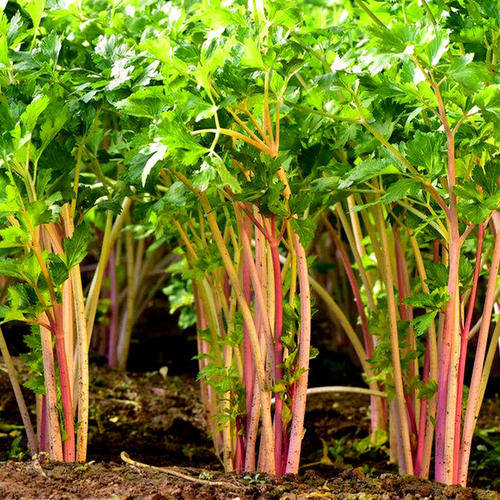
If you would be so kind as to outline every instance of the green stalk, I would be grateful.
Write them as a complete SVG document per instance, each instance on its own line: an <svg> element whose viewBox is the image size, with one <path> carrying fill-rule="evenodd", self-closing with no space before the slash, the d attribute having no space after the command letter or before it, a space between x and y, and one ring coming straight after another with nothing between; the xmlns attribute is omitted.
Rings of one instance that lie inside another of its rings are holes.
<svg viewBox="0 0 500 500"><path fill-rule="evenodd" d="M375 308L373 294L373 286L369 276L365 269L362 260L362 255L360 251L363 247L361 242L362 238L359 227L359 221L355 230L351 228L343 210L339 203L336 208L336 211L348 240L352 252L364 287L368 306L372 312Z"/></svg>
<svg viewBox="0 0 500 500"><path fill-rule="evenodd" d="M397 430L398 441L402 449L402 461L399 465L401 473L409 474L413 474L413 463L406 403L404 394L403 379L399 349L399 342L397 322L397 308L394 291L394 285L393 272L390 260L390 251L388 243L387 235L381 207L377 206L377 221L378 230L381 240L383 275L386 291L389 320L390 338L396 397L395 402L396 412L399 422L399 427Z"/></svg>
<svg viewBox="0 0 500 500"><path fill-rule="evenodd" d="M123 226L126 217L129 212L132 202L131 198L125 198L122 204L122 210L119 216L116 218L114 223L112 223L112 213L109 211L107 215L106 226L98 265L93 277L87 297L86 304L86 312L88 339L89 345L91 339L102 283L105 271L111 251Z"/></svg>
<svg viewBox="0 0 500 500"><path fill-rule="evenodd" d="M133 244L133 236L130 231L126 231L125 234L126 259L127 281L127 286L126 317L123 337L121 335L118 347L118 357L119 359L118 366L120 370L125 370L127 361L134 320L134 313L136 285L135 264L135 258ZM127 223L130 224L130 216L128 215L126 219Z"/></svg>

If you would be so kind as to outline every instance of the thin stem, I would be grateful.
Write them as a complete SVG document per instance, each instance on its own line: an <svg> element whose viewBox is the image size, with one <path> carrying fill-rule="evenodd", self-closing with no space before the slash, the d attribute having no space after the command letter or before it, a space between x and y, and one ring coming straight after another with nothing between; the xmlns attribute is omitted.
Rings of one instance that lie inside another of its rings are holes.
<svg viewBox="0 0 500 500"><path fill-rule="evenodd" d="M319 387L310 388L306 391L308 395L318 394L335 393L347 393L362 394L366 395L379 397L383 398L387 398L387 394L382 391L365 388L346 386L323 386Z"/></svg>
<svg viewBox="0 0 500 500"><path fill-rule="evenodd" d="M93 277L87 297L85 313L87 320L87 326L88 342L90 342L93 329L102 282L110 254L113 247L123 226L126 217L129 212L132 202L131 198L126 197L122 204L122 210L119 216L115 220L112 224L112 213L108 211L104 237L102 245L101 253L96 271Z"/></svg>
<svg viewBox="0 0 500 500"><path fill-rule="evenodd" d="M423 4L425 9L431 20L432 24L436 26L437 24L436 20L426 0L422 0L422 4Z"/></svg>
<svg viewBox="0 0 500 500"><path fill-rule="evenodd" d="M385 23L382 22L368 7L362 0L355 0L358 4L379 27L385 30L389 30Z"/></svg>
<svg viewBox="0 0 500 500"><path fill-rule="evenodd" d="M339 203L336 208L336 212L342 225L347 238L362 281L367 299L367 305L371 311L375 310L375 305L373 295L373 286L371 282L370 277L366 271L362 261L362 255L359 250L363 247L361 242L362 236L359 226L355 229L354 226L351 228L346 217L341 205ZM326 215L321 216L324 222Z"/></svg>
<svg viewBox="0 0 500 500"><path fill-rule="evenodd" d="M352 291L354 295L357 310L360 318L366 354L370 358L372 357L374 348L373 343L373 339L369 331L367 318L364 309L359 285L354 275L347 253L343 244L338 236L335 232L331 224L326 217L323 217L323 221L329 235L336 247L338 251Z"/></svg>
<svg viewBox="0 0 500 500"><path fill-rule="evenodd" d="M9 352L2 330L0 329L0 353L1 353L8 372L9 378L22 419L28 442L28 446L32 457L37 453L38 447L36 438L29 413L22 393L17 374L17 372Z"/></svg>
<svg viewBox="0 0 500 500"><path fill-rule="evenodd" d="M257 149L268 154L273 155L273 151L266 145L262 145L262 141L256 141L253 139L233 130L224 128L217 129L203 129L192 131L191 134L193 135L205 133L223 134L232 137L232 138L241 140L253 146Z"/></svg>
<svg viewBox="0 0 500 500"><path fill-rule="evenodd" d="M419 430L419 441L417 444L417 458L416 467L418 466L417 474L421 477L427 478L429 474L434 430L434 422L436 407L436 397L432 396L430 400L422 402L421 410L426 412L426 420L425 431L421 426ZM438 359L436 331L434 322L431 322L427 336L429 372L428 373L428 379L436 381L438 374ZM411 236L410 241L414 255L417 269L419 275L423 293L429 293L429 289L427 283L427 277L423 260L416 238ZM427 373L424 367L424 380Z"/></svg>
<svg viewBox="0 0 500 500"><path fill-rule="evenodd" d="M272 426L270 404L270 394L264 370L264 360L263 360L257 333L250 308L245 299L243 291L240 286L237 274L221 233L214 213L205 194L200 192L199 198L206 215L209 226L227 272L235 290L236 295L244 320L248 325L254 360L256 368L257 378L261 399L263 426L263 438L266 444L266 448L265 452L267 463L266 472L275 473L274 452L272 433Z"/></svg>
<svg viewBox="0 0 500 500"><path fill-rule="evenodd" d="M413 474L413 469L412 450L410 440L410 434L408 424L408 415L404 393L403 378L401 367L399 341L397 322L397 315L396 302L394 292L394 284L392 267L390 261L390 253L384 221L381 207L377 207L377 222L378 230L381 241L383 273L387 297L389 320L390 338L396 397L395 401L399 422L400 429L397 430L399 443L402 448L402 457L403 463L399 464L401 472L408 474Z"/></svg>

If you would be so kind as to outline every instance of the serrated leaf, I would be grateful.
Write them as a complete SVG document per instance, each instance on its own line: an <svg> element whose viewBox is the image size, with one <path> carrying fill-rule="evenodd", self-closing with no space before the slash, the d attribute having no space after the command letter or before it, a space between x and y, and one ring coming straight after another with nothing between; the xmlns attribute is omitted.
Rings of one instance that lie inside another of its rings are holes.
<svg viewBox="0 0 500 500"><path fill-rule="evenodd" d="M60 207L56 205L51 206L45 201L37 200L33 202L26 205L27 210L31 225L34 227L52 222L56 222L58 218L60 211Z"/></svg>
<svg viewBox="0 0 500 500"><path fill-rule="evenodd" d="M491 211L486 205L478 201L468 202L462 203L460 200L458 205L459 213L464 220L470 223L477 224L484 222L488 217Z"/></svg>
<svg viewBox="0 0 500 500"><path fill-rule="evenodd" d="M500 162L496 160L493 160L486 163L484 167L476 166L472 173L472 179L476 185L481 186L486 194L493 195L498 192L498 183L500 179Z"/></svg>
<svg viewBox="0 0 500 500"><path fill-rule="evenodd" d="M41 374L40 376L33 376L24 382L23 385L26 388L32 391L36 394L41 396L45 395L45 387L44 378Z"/></svg>
<svg viewBox="0 0 500 500"><path fill-rule="evenodd" d="M290 224L299 237L301 243L305 248L313 240L317 227L317 222L312 218L307 219L292 219Z"/></svg>
<svg viewBox="0 0 500 500"><path fill-rule="evenodd" d="M459 264L459 277L460 283L466 285L470 283L472 279L474 268L472 264L468 258L461 256Z"/></svg>
<svg viewBox="0 0 500 500"><path fill-rule="evenodd" d="M431 132L427 133L417 130L414 135L413 139L406 143L406 158L416 167L420 167L425 169L425 173L431 177L435 177L442 172L444 163L442 154L443 140L441 136Z"/></svg>
<svg viewBox="0 0 500 500"><path fill-rule="evenodd" d="M2 323L6 323L10 321L26 321L26 318L22 311L18 310L19 309L10 308L3 306L2 305L2 310L0 312L0 316L2 319Z"/></svg>
<svg viewBox="0 0 500 500"><path fill-rule="evenodd" d="M411 179L405 178L407 179L401 179L390 185L387 189L382 199L387 203L392 203L400 200L408 196L414 195L418 193L422 188L422 184L418 181Z"/></svg>
<svg viewBox="0 0 500 500"><path fill-rule="evenodd" d="M122 112L137 117L151 118L152 119L158 116L166 103L165 93L163 87L155 86L141 89L126 98L116 102L114 105Z"/></svg>
<svg viewBox="0 0 500 500"><path fill-rule="evenodd" d="M449 69L449 76L454 80L460 84L463 89L469 92L474 92L480 89L484 83L490 80L490 77L487 69L485 65L477 62L472 62L473 54L468 54L454 57Z"/></svg>
<svg viewBox="0 0 500 500"><path fill-rule="evenodd" d="M64 126L71 116L70 112L68 107L62 103L56 103L54 102L48 109L44 116L45 119L42 123L40 129L40 136L42 140L42 145L39 150L38 155L40 156L43 150L45 150L49 144Z"/></svg>
<svg viewBox="0 0 500 500"><path fill-rule="evenodd" d="M5 258L7 259L0 259L0 275L17 278L18 279L23 279L24 277L19 261L16 259Z"/></svg>
<svg viewBox="0 0 500 500"><path fill-rule="evenodd" d="M204 161L200 167L193 174L193 181L192 179L193 186L201 191L206 191L209 186L211 181L215 178L216 174L216 170L211 164L206 161Z"/></svg>
<svg viewBox="0 0 500 500"><path fill-rule="evenodd" d="M8 226L10 227L0 229L0 248L25 247L29 243L30 239L30 234L26 230L19 226Z"/></svg>
<svg viewBox="0 0 500 500"><path fill-rule="evenodd" d="M433 39L425 45L425 47L431 66L436 66L439 62L448 49L449 43L449 38L447 33L441 29L432 27L431 28L434 32Z"/></svg>
<svg viewBox="0 0 500 500"><path fill-rule="evenodd" d="M63 243L65 254L65 260L67 268L70 269L81 262L87 254L87 250L88 244L92 236L92 233L86 224L82 223L75 228L72 238L64 238Z"/></svg>
<svg viewBox="0 0 500 500"><path fill-rule="evenodd" d="M39 25L42 18L45 5L45 0L19 0L18 4L19 3L22 7L30 16L34 27L36 31Z"/></svg>
<svg viewBox="0 0 500 500"><path fill-rule="evenodd" d="M64 260L60 256L52 253L49 257L49 270L52 281L55 286L59 286L63 284L69 277L69 271Z"/></svg>
<svg viewBox="0 0 500 500"><path fill-rule="evenodd" d="M415 307L420 308L435 308L437 304L435 298L430 294L425 293L421 292L423 293L418 293L411 296L405 299L405 304Z"/></svg>
<svg viewBox="0 0 500 500"><path fill-rule="evenodd" d="M431 324L439 311L435 310L424 314L419 316L411 321L412 326L413 326L417 336L421 336L426 334Z"/></svg>
<svg viewBox="0 0 500 500"><path fill-rule="evenodd" d="M437 262L431 262L426 264L427 283L429 284L430 288L445 287L448 285L448 279L449 279L447 267L443 263Z"/></svg>
<svg viewBox="0 0 500 500"><path fill-rule="evenodd" d="M207 158L207 162L211 163L215 168L217 173L221 180L221 187L228 186L232 192L236 194L241 192L242 190L241 186L237 178L232 175L227 168L223 160L219 156L213 155Z"/></svg>
<svg viewBox="0 0 500 500"><path fill-rule="evenodd" d="M37 121L42 112L46 109L50 101L49 97L45 95L37 95L27 107L23 114L21 115L21 119L24 123L27 131L31 133L34 129Z"/></svg>

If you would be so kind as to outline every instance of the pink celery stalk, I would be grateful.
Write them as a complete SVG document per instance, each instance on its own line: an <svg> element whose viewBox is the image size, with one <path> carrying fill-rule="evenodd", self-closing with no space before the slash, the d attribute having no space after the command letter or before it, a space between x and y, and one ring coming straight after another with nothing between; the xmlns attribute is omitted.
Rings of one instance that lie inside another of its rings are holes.
<svg viewBox="0 0 500 500"><path fill-rule="evenodd" d="M454 455L454 463L457 464L459 460L460 448L461 423L464 377L466 361L468 337L470 330L476 296L481 263L482 250L485 231L485 225L480 223L478 234L476 261L473 277L473 284L469 301L466 321L461 333L460 359L459 362L457 403L455 413L455 432ZM453 483L458 482L458 468L454 468Z"/></svg>

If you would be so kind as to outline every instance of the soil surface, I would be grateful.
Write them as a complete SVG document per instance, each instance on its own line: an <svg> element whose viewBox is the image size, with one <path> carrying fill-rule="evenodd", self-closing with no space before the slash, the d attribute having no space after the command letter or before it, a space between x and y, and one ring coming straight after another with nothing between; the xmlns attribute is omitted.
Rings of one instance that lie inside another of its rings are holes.
<svg viewBox="0 0 500 500"><path fill-rule="evenodd" d="M332 471L327 475L312 472L298 478L292 477L275 478L262 475L240 475L216 473L208 474L196 469L177 469L173 470L191 479L179 478L165 472L109 463L80 465L7 462L0 465L0 498L11 499L77 499L148 499L153 500L176 499L194 500L229 499L268 499L293 500L318 498L359 500L420 499L497 500L500 495L492 492L439 485L409 477L400 477L386 473L377 478L367 478L358 470Z"/></svg>
<svg viewBox="0 0 500 500"><path fill-rule="evenodd" d="M125 373L92 365L92 377L89 449L89 463L77 465L26 461L24 436L16 406L5 372L0 369L0 461L0 498L17 499L172 499L242 499L263 498L289 499L324 498L353 499L500 499L500 494L485 489L450 487L397 475L395 465L389 464L386 446L371 447L367 438L369 430L369 398L363 395L345 394L313 395L309 397L305 425L307 429L303 446L301 476L277 479L260 474L242 475L223 474L221 465L206 434L202 411L198 395L198 384L189 377L179 377L157 372L146 374ZM493 398L485 401L478 426L483 431L472 447L476 450L472 458L471 486L500 490L498 481L500 426L500 400ZM169 472L127 464L119 459L123 450L134 460L159 467L170 467Z"/></svg>

